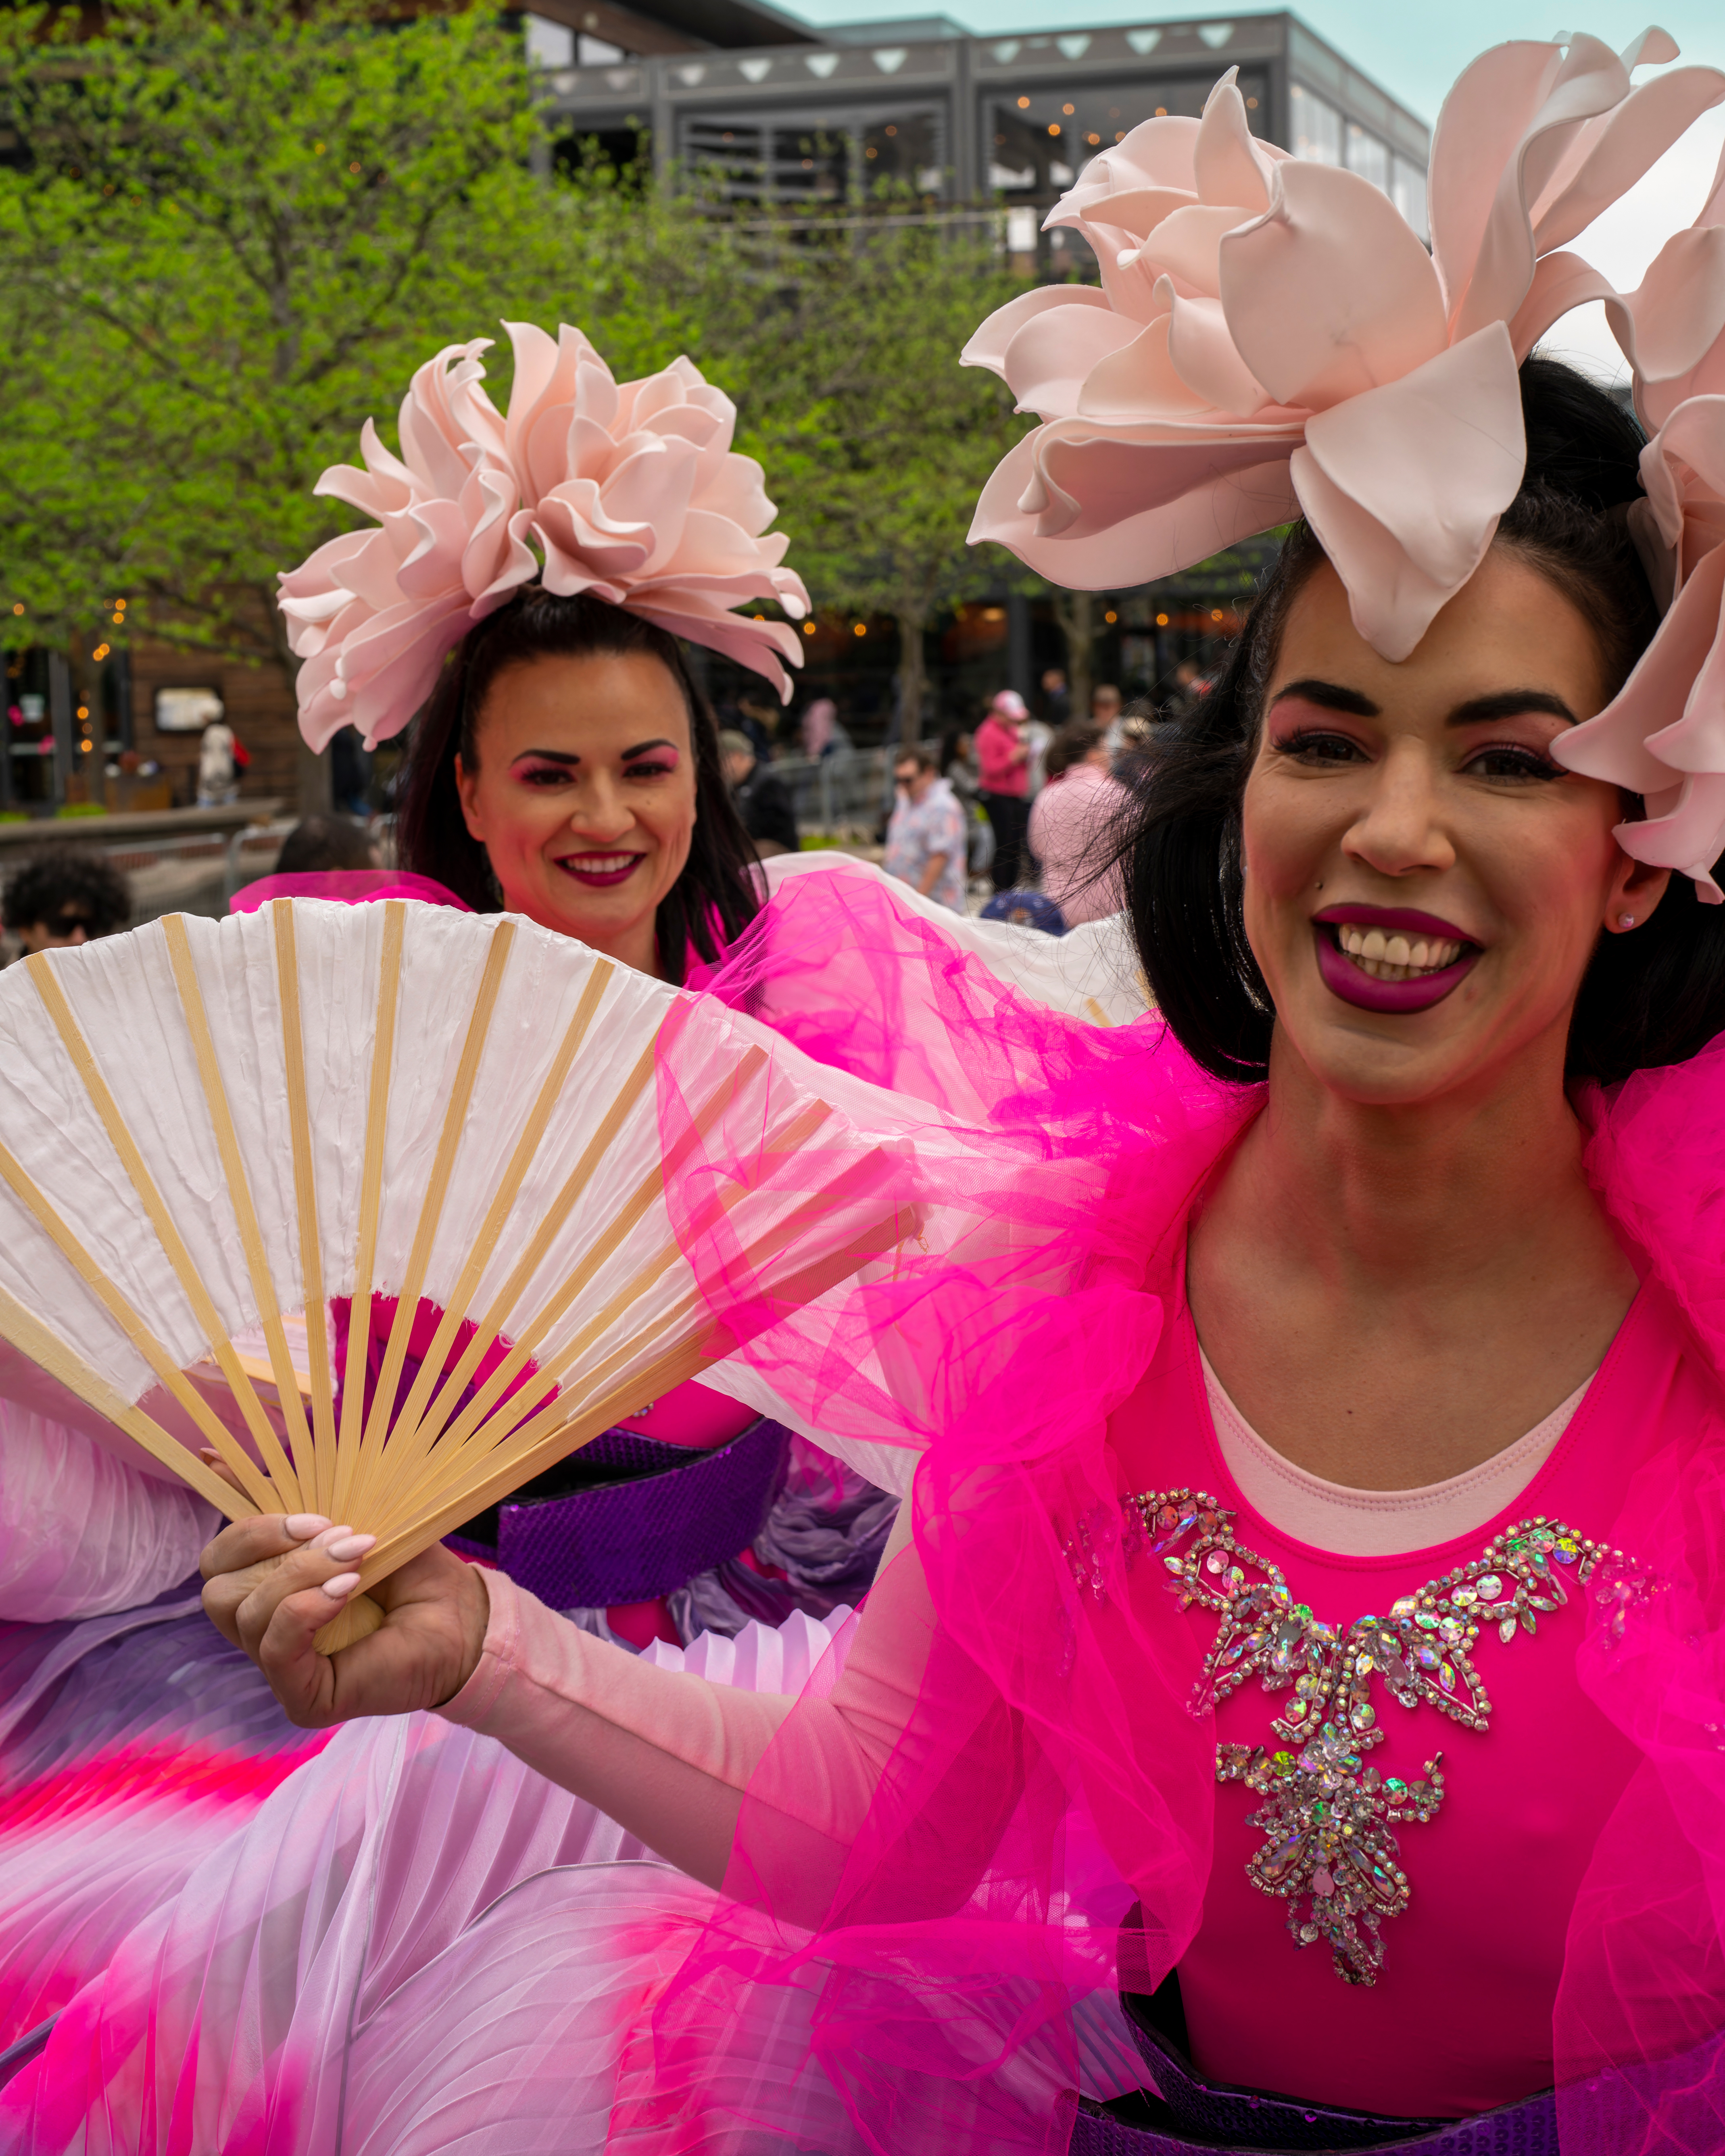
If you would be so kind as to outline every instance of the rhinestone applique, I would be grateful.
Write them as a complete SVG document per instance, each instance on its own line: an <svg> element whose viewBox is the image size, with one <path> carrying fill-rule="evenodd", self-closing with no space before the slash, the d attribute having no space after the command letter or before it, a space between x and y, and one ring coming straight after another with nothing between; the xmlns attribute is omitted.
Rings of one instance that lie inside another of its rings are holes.
<svg viewBox="0 0 1725 2156"><path fill-rule="evenodd" d="M1493 1539L1481 1557L1395 1600L1387 1615L1364 1614L1341 1630L1293 1599L1281 1569L1235 1540L1232 1513L1204 1492L1179 1489L1122 1499L1126 1561L1147 1550L1160 1558L1182 1609L1197 1605L1218 1614L1218 1626L1190 1705L1201 1717L1257 1674L1266 1693L1292 1692L1271 1725L1282 1748L1219 1743L1217 1780L1241 1782L1262 1801L1245 1822L1265 1837L1246 1866L1254 1886L1287 1904L1287 1928L1297 1947L1327 1941L1336 1974L1347 1983L1371 1986L1384 1960L1383 1923L1408 1908L1411 1892L1394 1826L1431 1820L1445 1800L1443 1753L1435 1750L1416 1780L1381 1775L1363 1757L1386 1738L1373 1688L1405 1710L1429 1705L1469 1731L1488 1730L1492 1705L1472 1656L1476 1640L1491 1626L1505 1647L1570 1600L1565 1579L1579 1585L1605 1567L1596 1594L1611 1639L1621 1639L1628 1609L1645 1598L1649 1584L1615 1552L1540 1515L1521 1522ZM1085 1522L1066 1552L1076 1583L1103 1599L1103 1550L1115 1537L1096 1519Z"/></svg>

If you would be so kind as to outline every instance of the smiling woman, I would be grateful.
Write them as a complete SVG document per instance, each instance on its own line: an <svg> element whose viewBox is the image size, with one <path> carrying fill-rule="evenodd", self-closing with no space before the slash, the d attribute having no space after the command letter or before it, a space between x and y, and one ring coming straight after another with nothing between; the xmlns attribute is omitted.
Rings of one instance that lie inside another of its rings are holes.
<svg viewBox="0 0 1725 2156"><path fill-rule="evenodd" d="M532 585L470 632L446 666L416 727L400 826L403 865L442 883L480 911L506 907L675 984L681 981L691 955L711 963L756 913L760 901L750 872L754 856L721 771L716 724L674 638L640 616L591 595L560 598Z"/></svg>
<svg viewBox="0 0 1725 2156"><path fill-rule="evenodd" d="M1412 662L1391 664L1357 633L1341 581L1308 526L1291 535L1213 693L1158 760L1156 790L1128 851L1133 920L1156 999L1194 1056L1219 1076L1249 1080L1267 1070L1273 1030L1301 1038L1301 1009L1350 1035L1350 1055L1405 1056L1404 1029L1363 1027L1349 1012L1418 1013L1464 989L1466 1020L1497 1037L1510 999L1555 1031L1561 1071L1607 1081L1688 1055L1725 1026L1725 946L1687 878L1672 887L1620 851L1610 834L1626 811L1617 788L1576 780L1553 756L1553 745L1611 702L1659 622L1623 509L1639 498L1640 430L1610 398L1569 368L1536 357L1521 369L1528 468L1481 571L1439 614ZM1412 897L1441 883L1467 889L1466 918ZM1431 937L1465 947L1436 971ZM1413 939L1425 932L1428 957L1415 966Z"/></svg>

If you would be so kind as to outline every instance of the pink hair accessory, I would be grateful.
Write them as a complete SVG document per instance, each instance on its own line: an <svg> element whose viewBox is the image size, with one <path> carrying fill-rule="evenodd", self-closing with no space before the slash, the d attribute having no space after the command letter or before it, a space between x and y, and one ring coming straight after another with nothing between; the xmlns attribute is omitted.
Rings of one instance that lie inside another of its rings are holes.
<svg viewBox="0 0 1725 2156"><path fill-rule="evenodd" d="M382 528L347 533L316 550L301 567L280 577L280 600L291 648L303 660L296 686L302 734L320 752L344 726L355 725L369 743L399 731L428 693L447 650L537 569L531 554L511 537L510 521L519 503L519 489L504 450L502 424L481 387L485 341L446 347L417 371L400 410L401 458L390 454L368 419L360 438L364 468L331 467L315 487L376 519Z"/></svg>
<svg viewBox="0 0 1725 2156"><path fill-rule="evenodd" d="M1606 295L1608 316L1633 368L1636 408L1654 433L1640 460L1645 498L1629 508L1628 521L1666 619L1622 688L1602 711L1553 746L1554 757L1569 768L1642 795L1645 817L1615 827L1619 842L1632 858L1689 875L1705 903L1725 899L1712 872L1725 847L1725 156L1695 224L1666 241L1635 293Z"/></svg>
<svg viewBox="0 0 1725 2156"><path fill-rule="evenodd" d="M1476 569L1525 470L1517 364L1594 273L1572 255L1548 271L1544 260L1640 177L1701 111L1725 96L1725 75L1693 68L1632 88L1632 68L1676 55L1670 38L1652 30L1620 56L1593 38L1502 45L1471 64L1446 99L1435 138L1430 179L1432 255L1383 194L1357 174L1301 161L1252 137L1232 70L1213 90L1201 120L1155 118L1094 159L1048 221L1081 230L1101 262L1102 288L1049 287L1010 303L981 326L963 357L998 372L1043 423L1011 449L984 489L970 537L999 541L1053 582L1099 589L1170 574L1267 526L1306 515L1348 589L1356 628L1387 659L1407 658L1442 606Z"/></svg>
<svg viewBox="0 0 1725 2156"><path fill-rule="evenodd" d="M532 325L510 325L516 370L507 415L499 414L482 386L488 340L447 347L417 372L400 413L401 457L385 450L369 421L361 434L365 469L331 467L316 487L376 518L380 527L332 539L280 582L290 646L303 660L298 686L301 732L320 751L344 725L356 725L369 743L398 732L429 694L444 657L467 631L535 577L559 596L590 592L763 675L789 699L785 662L801 663L800 639L785 623L738 617L735 607L768 598L798 619L809 606L802 581L781 565L788 539L767 531L775 515L758 464L732 449L736 408L685 357L646 379L619 384L586 336L565 325L556 340Z"/></svg>
<svg viewBox="0 0 1725 2156"><path fill-rule="evenodd" d="M1641 467L1648 498L1630 510L1630 524L1649 566L1656 596L1670 596L1663 623L1616 696L1602 711L1553 745L1552 754L1564 767L1643 796L1645 817L1615 826L1615 836L1630 857L1689 875L1703 901L1717 904L1724 898L1712 870L1725 848L1725 395L1706 395L1681 403L1642 453Z"/></svg>

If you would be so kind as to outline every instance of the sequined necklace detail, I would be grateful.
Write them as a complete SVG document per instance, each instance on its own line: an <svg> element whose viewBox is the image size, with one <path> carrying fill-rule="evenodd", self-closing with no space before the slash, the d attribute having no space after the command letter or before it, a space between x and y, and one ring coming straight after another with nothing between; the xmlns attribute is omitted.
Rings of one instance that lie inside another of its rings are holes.
<svg viewBox="0 0 1725 2156"><path fill-rule="evenodd" d="M1271 1725L1285 1748L1219 1743L1217 1780L1241 1783L1262 1801L1245 1821L1265 1838L1245 1866L1254 1887L1287 1904L1287 1928L1298 1948L1327 1941L1336 1974L1348 1984L1373 1985L1384 1958L1381 1926L1408 1908L1411 1892L1394 1826L1431 1820L1445 1800L1443 1753L1435 1750L1412 1783L1363 1764L1363 1756L1387 1735L1370 1694L1379 1680L1389 1699L1406 1710L1428 1705L1469 1731L1488 1731L1492 1706L1472 1656L1482 1630L1493 1625L1504 1647L1570 1601L1565 1582L1585 1584L1609 1558L1611 1572L1597 1599L1609 1609L1607 1635L1620 1639L1629 1604L1644 1599L1648 1584L1615 1552L1542 1515L1523 1520L1493 1538L1481 1556L1395 1600L1387 1615L1365 1614L1339 1629L1293 1599L1281 1569L1235 1540L1233 1513L1204 1492L1178 1489L1123 1499L1127 1561L1147 1548L1161 1559L1182 1609L1196 1605L1216 1614L1219 1625L1189 1705L1201 1717L1258 1674L1265 1693L1293 1692ZM1090 1585L1072 1548L1074 1574Z"/></svg>

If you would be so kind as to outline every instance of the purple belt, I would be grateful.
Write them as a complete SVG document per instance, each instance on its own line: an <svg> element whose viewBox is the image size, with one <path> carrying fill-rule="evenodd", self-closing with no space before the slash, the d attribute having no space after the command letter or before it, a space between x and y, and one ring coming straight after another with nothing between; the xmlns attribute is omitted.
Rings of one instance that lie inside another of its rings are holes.
<svg viewBox="0 0 1725 2156"><path fill-rule="evenodd" d="M748 1547L758 1534L782 1481L789 1445L789 1431L763 1417L724 1445L698 1452L618 1428L604 1432L548 1477L578 1477L586 1486L536 1495L533 1483L489 1514L444 1539L456 1553L494 1564L552 1609L599 1608L661 1599Z"/></svg>
<svg viewBox="0 0 1725 2156"><path fill-rule="evenodd" d="M1260 2156L1262 2152L1394 2151L1398 2156L1558 2156L1555 2095L1548 2091L1471 2118L1446 2121L1379 2116L1199 2078L1179 2046L1158 2022L1166 2019L1148 1999L1122 1994L1127 2018L1154 2080L1156 2092L1104 2105L1081 2098L1068 2146L1069 2156Z"/></svg>

